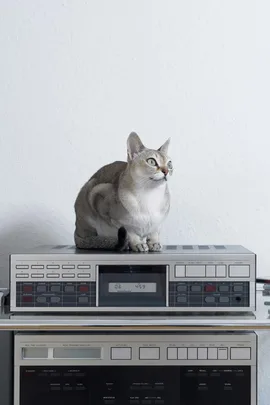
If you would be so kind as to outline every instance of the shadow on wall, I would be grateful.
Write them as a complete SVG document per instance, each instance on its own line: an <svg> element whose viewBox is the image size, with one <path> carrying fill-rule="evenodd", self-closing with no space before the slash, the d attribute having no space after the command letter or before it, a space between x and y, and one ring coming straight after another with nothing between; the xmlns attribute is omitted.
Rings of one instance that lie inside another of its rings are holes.
<svg viewBox="0 0 270 405"><path fill-rule="evenodd" d="M71 235L67 228L67 221L64 221L63 217L54 214L53 217L51 212L46 212L43 210L37 211L35 207L35 214L26 216L25 213L21 213L16 212L16 218L13 218L11 224L4 229L0 229L0 287L9 287L9 253L20 253L40 245L52 245L73 244L73 235Z"/></svg>

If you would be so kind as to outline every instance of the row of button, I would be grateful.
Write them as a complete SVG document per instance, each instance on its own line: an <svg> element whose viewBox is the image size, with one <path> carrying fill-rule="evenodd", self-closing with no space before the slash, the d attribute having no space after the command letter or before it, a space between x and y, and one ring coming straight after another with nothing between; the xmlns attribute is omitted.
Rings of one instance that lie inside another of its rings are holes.
<svg viewBox="0 0 270 405"><path fill-rule="evenodd" d="M230 297L224 296L218 297L212 296L208 296L204 298L204 302L209 304L212 303L218 303L216 302L223 303L229 303L230 301ZM188 297L186 296L177 296L176 298L176 302L179 303L187 303L188 301ZM236 297L236 301L241 301L241 297Z"/></svg>
<svg viewBox="0 0 270 405"><path fill-rule="evenodd" d="M35 299L34 298L32 295L26 295L22 297L22 302L25 303L32 303L35 301L39 304L46 304L50 303L57 304L61 304L61 297L57 296L49 297L44 296L40 296ZM78 296L77 299L78 303L85 304L86 304L89 302L90 298L86 296ZM70 305L70 306L74 306L74 302L73 301Z"/></svg>
<svg viewBox="0 0 270 405"><path fill-rule="evenodd" d="M230 290L230 286L228 285L221 285L217 287L217 286L213 284L209 284L205 285L203 290L203 287L204 286L197 284L199 285L194 285L190 286L189 290L192 292L200 292L204 291L209 293L212 292L229 292ZM178 292L187 292L189 287L185 284L180 284L176 286L177 293ZM241 285L235 285L232 287L232 291L235 292L243 292L244 288L244 286L240 284Z"/></svg>
<svg viewBox="0 0 270 405"><path fill-rule="evenodd" d="M194 277L210 277L225 278L227 275L227 266L225 265L175 265L175 278ZM250 265L228 265L228 276L232 278L244 278L250 276Z"/></svg>
<svg viewBox="0 0 270 405"><path fill-rule="evenodd" d="M38 278L40 279L45 277L48 278L54 278L54 279L62 277L63 278L75 278L75 274L73 273L62 273L61 275L58 273L48 273L44 275L45 274L39 273L33 273L31 274L31 278ZM16 278L25 279L30 277L30 275L27 273L17 273L16 276ZM76 277L81 278L90 278L92 274L88 273L78 273L76 276Z"/></svg>
<svg viewBox="0 0 270 405"><path fill-rule="evenodd" d="M114 360L131 360L132 358L132 348L130 347L121 348L117 347L112 347L111 350L111 359ZM146 347L143 347L139 348L139 359L142 360L159 360L160 358L160 348L158 347L150 348Z"/></svg>
<svg viewBox="0 0 270 405"><path fill-rule="evenodd" d="M170 360L228 360L228 348L198 348L194 347L186 348L169 347L167 350L167 359ZM130 347L118 348L120 347L111 347L111 360L132 360L132 348ZM245 347L244 348L232 347L230 350L230 360L251 360L251 348ZM139 360L160 360L160 347L148 348L143 348L139 348Z"/></svg>
<svg viewBox="0 0 270 405"><path fill-rule="evenodd" d="M167 360L175 360L179 359L184 360L228 360L228 348L168 348L167 353ZM251 357L251 348L230 348L230 360L249 360Z"/></svg>
<svg viewBox="0 0 270 405"><path fill-rule="evenodd" d="M30 268L33 269L44 269L45 267L48 269L60 269L60 265L30 265L32 266L26 265L16 265L16 269L18 269L25 270ZM81 265L77 265L77 270L78 269L90 269L91 267L90 265L80 264ZM61 268L64 269L75 269L76 267L75 265L62 265Z"/></svg>
<svg viewBox="0 0 270 405"><path fill-rule="evenodd" d="M167 359L170 360L177 360L181 359L183 360L188 359L192 360L197 359L202 360L206 359L213 360L227 360L228 358L228 349L226 348L168 348L167 353Z"/></svg>
<svg viewBox="0 0 270 405"><path fill-rule="evenodd" d="M63 291L68 293L72 293L77 291L81 293L86 293L88 292L90 287L87 285L81 285L77 286L73 285L66 285L63 287ZM61 286L62 285L53 285L48 287L50 288L46 288L49 286L43 285L37 285L36 290L37 294L38 293L52 292L57 293L62 291ZM33 285L24 285L23 288L23 293L28 293L26 294L33 293L34 289Z"/></svg>

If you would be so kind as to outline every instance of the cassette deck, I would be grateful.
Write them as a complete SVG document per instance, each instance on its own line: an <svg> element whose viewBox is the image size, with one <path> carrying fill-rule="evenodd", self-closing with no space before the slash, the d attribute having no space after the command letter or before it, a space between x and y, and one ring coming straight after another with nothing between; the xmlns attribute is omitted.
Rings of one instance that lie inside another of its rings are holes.
<svg viewBox="0 0 270 405"><path fill-rule="evenodd" d="M72 246L41 247L30 252L10 255L10 275L11 311L16 312L136 312L210 312L241 312L254 311L256 307L255 291L256 281L256 255L242 246L213 245L193 246L168 245L159 253L139 253L127 252L123 253L77 250Z"/></svg>

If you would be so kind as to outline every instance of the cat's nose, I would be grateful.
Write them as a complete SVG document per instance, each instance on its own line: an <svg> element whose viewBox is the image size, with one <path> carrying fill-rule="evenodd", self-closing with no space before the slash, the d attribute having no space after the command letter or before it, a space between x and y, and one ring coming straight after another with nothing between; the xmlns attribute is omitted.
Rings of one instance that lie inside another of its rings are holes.
<svg viewBox="0 0 270 405"><path fill-rule="evenodd" d="M166 167L162 167L164 168L161 168L161 170L164 174L166 177L168 173L168 169Z"/></svg>

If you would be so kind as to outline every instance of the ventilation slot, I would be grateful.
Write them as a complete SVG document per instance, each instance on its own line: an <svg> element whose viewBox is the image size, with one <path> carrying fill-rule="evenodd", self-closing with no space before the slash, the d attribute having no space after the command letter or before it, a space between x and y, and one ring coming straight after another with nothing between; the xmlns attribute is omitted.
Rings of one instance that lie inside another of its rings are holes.
<svg viewBox="0 0 270 405"><path fill-rule="evenodd" d="M193 250L193 246L191 245L183 245L183 249L186 250Z"/></svg>
<svg viewBox="0 0 270 405"><path fill-rule="evenodd" d="M208 245L200 245L197 247L201 250L206 250L210 248Z"/></svg>
<svg viewBox="0 0 270 405"><path fill-rule="evenodd" d="M225 249L227 248L223 245L214 245L215 249Z"/></svg>
<svg viewBox="0 0 270 405"><path fill-rule="evenodd" d="M177 249L177 245L167 245L166 248L168 250L176 250Z"/></svg>

